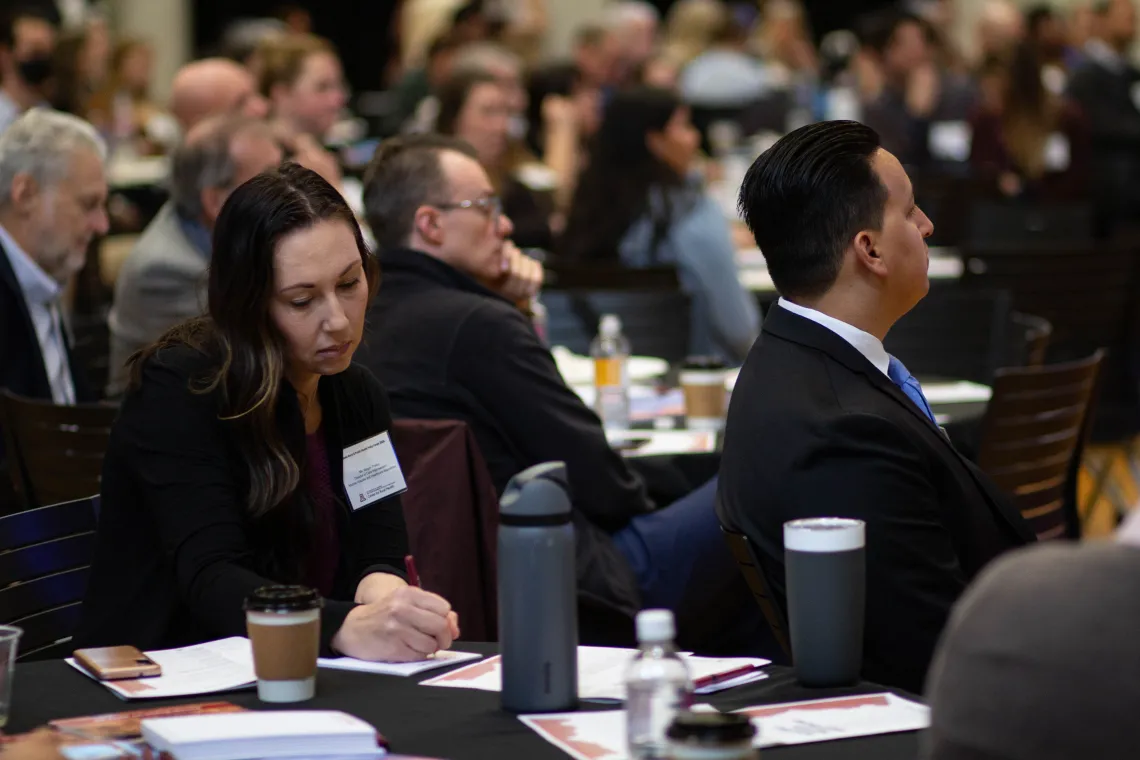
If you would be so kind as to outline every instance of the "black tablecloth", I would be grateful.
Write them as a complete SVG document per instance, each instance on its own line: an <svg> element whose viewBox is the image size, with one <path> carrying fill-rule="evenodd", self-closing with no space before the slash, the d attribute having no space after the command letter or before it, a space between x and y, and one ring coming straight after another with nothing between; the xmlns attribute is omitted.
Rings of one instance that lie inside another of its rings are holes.
<svg viewBox="0 0 1140 760"><path fill-rule="evenodd" d="M517 718L500 710L498 693L452 688L420 687L417 682L438 675L442 670L407 678L322 669L318 677L317 697L310 702L285 706L280 709L338 709L368 721L387 737L394 753L460 760L564 760L569 757L524 726ZM250 708L274 709L258 701L254 690L176 700L143 700L127 703L59 660L18 665L15 672L12 709L7 729L10 733L25 732L54 719L222 699ZM918 733L899 734L765 750L762 757L795 760L865 760L913 760L917 755ZM871 685L835 690L809 690L798 686L788 669L773 667L770 679L718 695L713 704L723 709L734 709L752 705L882 691ZM497 646L462 643L459 650L493 653Z"/></svg>

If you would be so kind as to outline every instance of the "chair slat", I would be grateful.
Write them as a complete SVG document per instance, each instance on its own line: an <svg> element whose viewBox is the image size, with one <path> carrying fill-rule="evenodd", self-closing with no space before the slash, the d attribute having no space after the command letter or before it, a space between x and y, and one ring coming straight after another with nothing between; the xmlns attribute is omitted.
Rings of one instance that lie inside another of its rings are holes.
<svg viewBox="0 0 1140 760"><path fill-rule="evenodd" d="M90 568L82 567L39 578L0 589L0 620L12 620L31 615L53 608L82 601L86 590Z"/></svg>
<svg viewBox="0 0 1140 760"><path fill-rule="evenodd" d="M30 652L71 637L79 622L81 607L79 602L52 609L27 617L11 621L23 631L20 641L21 649L25 648Z"/></svg>

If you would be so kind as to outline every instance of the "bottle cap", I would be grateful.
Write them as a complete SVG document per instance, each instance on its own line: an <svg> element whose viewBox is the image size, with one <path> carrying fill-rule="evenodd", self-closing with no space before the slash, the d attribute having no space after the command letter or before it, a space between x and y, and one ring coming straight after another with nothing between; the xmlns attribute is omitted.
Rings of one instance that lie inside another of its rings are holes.
<svg viewBox="0 0 1140 760"><path fill-rule="evenodd" d="M661 642L672 641L675 635L675 627L673 614L670 610L660 609L652 609L639 612L636 619L636 629L639 642Z"/></svg>
<svg viewBox="0 0 1140 760"><path fill-rule="evenodd" d="M610 314L606 314L601 317L599 328L599 332L606 336L614 336L621 333L622 326L620 318L616 315Z"/></svg>

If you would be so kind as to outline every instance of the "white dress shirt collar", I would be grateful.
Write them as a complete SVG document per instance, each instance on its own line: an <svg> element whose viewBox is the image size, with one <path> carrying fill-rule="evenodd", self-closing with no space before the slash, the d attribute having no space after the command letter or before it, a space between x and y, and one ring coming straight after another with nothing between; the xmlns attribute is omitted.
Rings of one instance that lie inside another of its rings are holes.
<svg viewBox="0 0 1140 760"><path fill-rule="evenodd" d="M18 283L28 304L48 305L57 302L62 292L62 286L45 272L20 246L1 224L0 226L0 245L4 248Z"/></svg>
<svg viewBox="0 0 1140 760"><path fill-rule="evenodd" d="M880 340L871 334L816 310L793 303L781 297L777 303L779 307L818 324L833 332L851 345L885 376L889 377L888 372L890 357Z"/></svg>

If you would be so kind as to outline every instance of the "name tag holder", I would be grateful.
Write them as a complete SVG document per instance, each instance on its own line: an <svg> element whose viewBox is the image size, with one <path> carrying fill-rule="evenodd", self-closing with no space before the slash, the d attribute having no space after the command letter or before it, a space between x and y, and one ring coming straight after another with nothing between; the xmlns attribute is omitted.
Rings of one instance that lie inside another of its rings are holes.
<svg viewBox="0 0 1140 760"><path fill-rule="evenodd" d="M343 481L350 505L355 510L403 493L408 489L388 432L386 431L343 449Z"/></svg>

